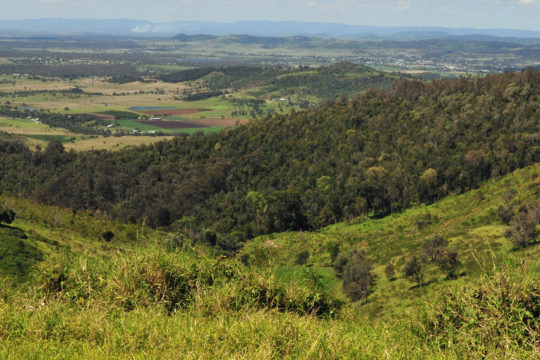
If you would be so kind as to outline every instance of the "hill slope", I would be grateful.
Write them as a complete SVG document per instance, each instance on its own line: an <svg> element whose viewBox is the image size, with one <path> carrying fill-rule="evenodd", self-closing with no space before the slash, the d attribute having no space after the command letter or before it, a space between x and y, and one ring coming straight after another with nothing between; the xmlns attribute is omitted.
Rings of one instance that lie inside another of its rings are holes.
<svg viewBox="0 0 540 360"><path fill-rule="evenodd" d="M36 198L43 202L81 209L100 209L111 216L127 220L130 215L156 226L166 227L194 216L201 227L223 234L237 233L241 239L278 231L319 228L332 223L365 215L380 217L405 209L416 203L429 203L446 195L474 188L481 182L537 162L540 158L539 127L540 105L540 71L530 69L522 72L426 83L418 81L399 81L393 91L371 91L351 101L343 99L309 111L263 118L244 126L210 135L176 138L172 141L114 153L101 152L73 153L64 151L60 143L51 143L44 151L33 152L16 143L0 139L0 186L4 193Z"/></svg>
<svg viewBox="0 0 540 360"><path fill-rule="evenodd" d="M477 190L449 197L432 205L415 207L400 214L380 219L367 219L355 224L338 224L313 233L283 233L257 239L247 244L241 257L247 267L237 260L220 257L217 248L193 244L188 233L166 234L140 225L127 225L104 220L100 214L80 213L4 197L0 201L16 211L18 217L11 227L43 254L36 269L26 274L20 285L13 285L5 273L0 273L0 356L8 358L34 357L113 358L151 357L160 358L382 358L435 358L478 357L501 358L531 358L539 354L539 246L535 245L522 250L515 250L503 234L507 228L497 217L498 206L506 203L508 190L513 190L512 202L517 208L531 200L538 200L540 167L535 165L483 185ZM457 280L449 280L432 264L428 265L424 287L400 276L404 257L418 253L423 240L435 234L443 235L458 251L461 264ZM375 280L374 289L365 302L355 303L341 293L341 280L333 275L330 244L336 245L341 253L360 246L374 265ZM387 263L395 264L397 272L392 281L381 274ZM296 264L298 251L310 250L304 266ZM0 227L1 244L13 241ZM103 240L105 230L115 233L111 241ZM500 305L512 302L511 308Z"/></svg>
<svg viewBox="0 0 540 360"><path fill-rule="evenodd" d="M248 95L253 96L261 100L293 96L307 98L317 104L328 98L342 95L350 97L355 96L371 88L384 89L390 89L396 80L404 76L381 72L365 66L345 62L317 68L303 67L298 68L280 67L241 66L199 67L160 75L158 79L168 82L196 81L198 85L210 93L224 93L231 89L235 91L241 90Z"/></svg>

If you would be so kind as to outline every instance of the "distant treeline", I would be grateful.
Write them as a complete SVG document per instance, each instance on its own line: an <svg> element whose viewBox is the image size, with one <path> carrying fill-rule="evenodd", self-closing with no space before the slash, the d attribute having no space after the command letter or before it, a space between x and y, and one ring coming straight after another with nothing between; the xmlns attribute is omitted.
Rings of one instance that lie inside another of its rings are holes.
<svg viewBox="0 0 540 360"><path fill-rule="evenodd" d="M195 101L202 100L226 94L226 93L227 92L218 90L219 91L184 91L182 97L183 100L191 101Z"/></svg>
<svg viewBox="0 0 540 360"><path fill-rule="evenodd" d="M75 95L98 96L102 96L104 93L96 92L85 92L83 89L76 87L73 88L60 90L30 90L7 92L0 92L0 97L5 97L9 98L18 97L27 97L41 95L50 95L54 96L58 95Z"/></svg>
<svg viewBox="0 0 540 360"><path fill-rule="evenodd" d="M189 218L219 233L239 233L246 237L268 232L316 228L339 221L362 216L384 216L418 203L428 203L454 192L463 192L477 186L484 180L497 177L540 160L540 137L538 131L540 115L540 71L529 69L521 72L425 83L417 80L398 80L392 90L372 90L351 100L342 98L313 110L263 118L240 127L205 136L180 137L170 141L112 153L103 151L68 153L57 143L51 143L44 151L34 152L8 140L0 140L0 188L4 193L23 195L47 203L82 209L100 209L113 217L145 220L156 226L168 226L176 220Z"/></svg>
<svg viewBox="0 0 540 360"><path fill-rule="evenodd" d="M180 82L197 80L214 72L219 72L225 75L238 77L239 76L248 76L254 73L259 72L263 69L261 67L251 66L232 66L228 67L219 68L211 67L201 67L190 69L183 70L159 76L159 79L166 82L174 82L172 83Z"/></svg>
<svg viewBox="0 0 540 360"><path fill-rule="evenodd" d="M91 76L110 76L131 75L138 72L133 65L125 64L77 64L57 65L35 64L20 65L10 64L5 65L0 65L0 74L6 75L17 74L27 74L51 77L70 78L70 79L75 78Z"/></svg>

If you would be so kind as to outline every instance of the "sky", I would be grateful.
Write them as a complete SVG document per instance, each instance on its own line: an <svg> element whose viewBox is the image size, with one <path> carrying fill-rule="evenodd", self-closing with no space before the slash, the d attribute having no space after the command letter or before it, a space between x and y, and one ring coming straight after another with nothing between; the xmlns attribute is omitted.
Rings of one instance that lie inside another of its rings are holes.
<svg viewBox="0 0 540 360"><path fill-rule="evenodd" d="M342 23L356 25L391 26L434 26L460 28L467 27L488 29L493 28L540 30L540 0L340 0L310 0L306 1L292 0L0 0L0 19L11 20L54 17L61 18L131 19L158 22L183 21L188 20L230 22L249 20L264 20L281 21L285 20Z"/></svg>

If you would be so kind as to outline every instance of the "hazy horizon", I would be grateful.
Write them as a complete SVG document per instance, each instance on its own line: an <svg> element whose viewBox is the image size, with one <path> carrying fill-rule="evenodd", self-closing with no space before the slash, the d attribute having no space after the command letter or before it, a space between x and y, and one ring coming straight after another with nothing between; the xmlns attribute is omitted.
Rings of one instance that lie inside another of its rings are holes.
<svg viewBox="0 0 540 360"><path fill-rule="evenodd" d="M402 27L433 27L491 29L512 29L540 31L540 0L458 0L450 4L440 0L429 1L417 0L384 0L376 1L332 0L290 1L276 0L179 0L157 0L150 3L140 0L127 1L123 0L22 0L15 2L2 0L2 20L27 20L48 18L109 20L128 19L161 23L181 21L194 21L228 23L247 21L274 21L319 22L359 26Z"/></svg>
<svg viewBox="0 0 540 360"><path fill-rule="evenodd" d="M340 25L340 26L384 28L434 29L470 30L512 30L521 31L540 32L540 29L531 29L516 27L490 27L468 26L417 25L387 25L365 24L355 24L344 22L340 22L297 20L290 19L288 20L275 20L257 19L229 21L213 21L197 19L165 21L155 21L138 18L101 18L79 17L35 17L31 18L12 19L0 18L0 21L37 21L50 20L73 21L85 21L89 20L96 21L119 21L148 22L156 24L183 23L204 23L226 25L245 23L289 23L312 24Z"/></svg>

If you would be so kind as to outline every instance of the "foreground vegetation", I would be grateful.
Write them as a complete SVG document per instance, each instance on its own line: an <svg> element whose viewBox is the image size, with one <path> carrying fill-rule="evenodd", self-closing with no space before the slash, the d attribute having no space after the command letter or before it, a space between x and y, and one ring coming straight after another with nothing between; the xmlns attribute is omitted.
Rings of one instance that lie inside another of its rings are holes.
<svg viewBox="0 0 540 360"><path fill-rule="evenodd" d="M47 207L24 200L2 197L3 208L13 209L17 216L11 224L0 227L0 243L3 247L0 274L0 353L3 358L250 358L494 358L533 358L539 355L540 328L539 247L533 244L523 249L516 248L506 233L509 228L498 214L499 206L507 204L509 190L515 207L538 198L540 169L535 165L483 185L477 190L450 197L427 207L420 206L383 219L366 219L356 224L338 224L313 233L285 233L262 237L249 243L234 257L217 246L198 244L188 228L167 234L142 225L107 221L102 214ZM449 278L433 263L427 263L425 282L420 286L403 274L407 257L421 253L425 239L439 234L458 252L460 263L457 277ZM352 301L338 272L332 270L336 247L338 256L360 247L373 265L374 281L368 296L358 301ZM392 276L383 275L388 262L394 264L396 271ZM297 254L308 248L307 260L299 263Z"/></svg>

